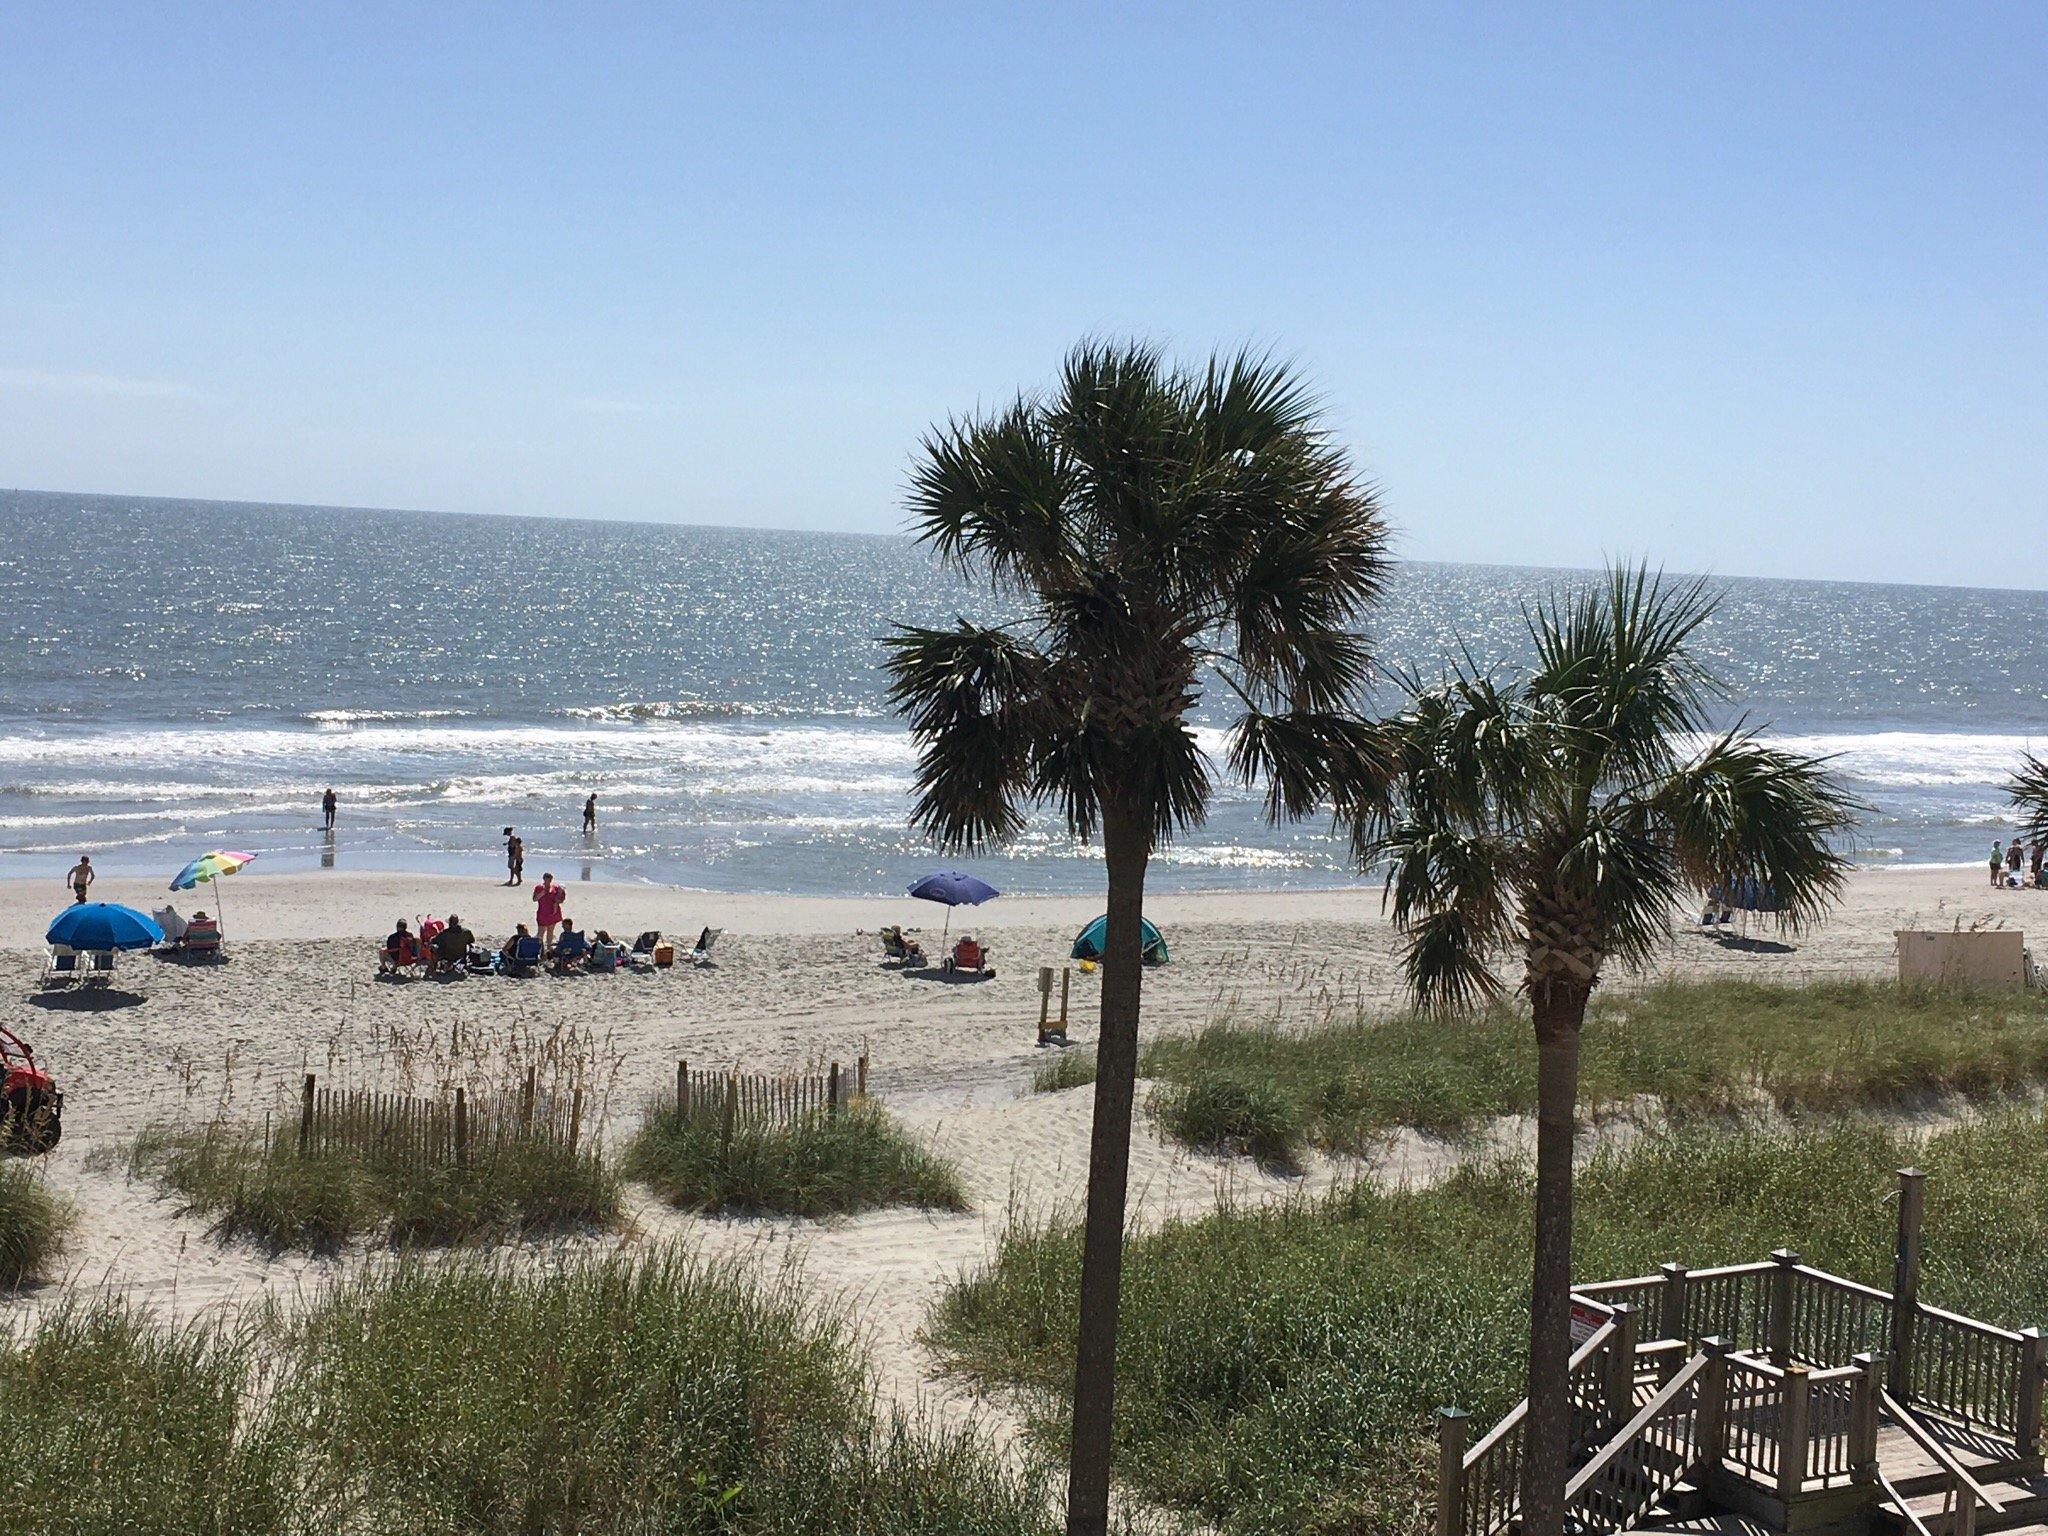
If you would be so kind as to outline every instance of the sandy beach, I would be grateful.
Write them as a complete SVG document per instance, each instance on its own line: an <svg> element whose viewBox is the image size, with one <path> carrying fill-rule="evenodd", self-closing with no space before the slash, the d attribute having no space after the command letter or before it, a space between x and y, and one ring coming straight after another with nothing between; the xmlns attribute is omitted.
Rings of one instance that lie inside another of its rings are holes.
<svg viewBox="0 0 2048 1536"><path fill-rule="evenodd" d="M713 966L648 975L378 981L374 948L395 917L454 911L487 940L531 914L527 892L482 879L350 872L266 876L252 870L227 886L227 961L198 966L128 954L103 992L39 991L35 941L62 897L54 882L0 881L0 932L22 937L0 956L7 979L0 1017L34 1044L67 1093L65 1142L42 1164L50 1185L77 1205L80 1225L64 1264L71 1283L110 1288L177 1311L297 1286L336 1263L221 1243L106 1157L154 1116L277 1113L307 1071L387 1078L410 1042L509 1029L578 1028L608 1069L595 1120L615 1140L681 1060L769 1072L870 1055L873 1088L896 1116L958 1163L976 1204L965 1216L893 1211L826 1223L681 1217L636 1192L628 1244L679 1235L708 1250L802 1264L812 1284L858 1305L871 1331L885 1387L906 1398L936 1389L913 1335L936 1288L983 1256L1010 1210L1072 1202L1084 1187L1090 1090L1033 1096L1038 965L1063 963L1072 934L1100 909L1093 899L1008 897L954 916L992 946L997 973L986 981L907 975L883 965L876 929L901 921L936 939L943 912L909 900L739 896L623 884L574 884L568 910L580 923L626 933L723 927ZM1222 1015L1296 1023L1399 999L1399 961L1374 888L1322 892L1163 894L1147 905L1172 946L1173 963L1146 975L1146 1032L1188 1031ZM1793 941L1679 932L1651 972L1727 972L1765 978L1889 972L1898 927L2048 924L2048 902L2030 893L1988 891L1974 868L1859 873L1825 928ZM1275 1199L1358 1171L1321 1162L1294 1180L1171 1147L1142 1122L1134 1145L1133 1200L1143 1220L1206 1206L1227 1189L1242 1199ZM1418 1177L1456 1154L1410 1136L1382 1153L1377 1172ZM147 908L163 903L161 883L105 878L93 894ZM1093 1039L1094 980L1075 972L1072 1035L1081 1048ZM57 1293L51 1284L0 1304L33 1309Z"/></svg>

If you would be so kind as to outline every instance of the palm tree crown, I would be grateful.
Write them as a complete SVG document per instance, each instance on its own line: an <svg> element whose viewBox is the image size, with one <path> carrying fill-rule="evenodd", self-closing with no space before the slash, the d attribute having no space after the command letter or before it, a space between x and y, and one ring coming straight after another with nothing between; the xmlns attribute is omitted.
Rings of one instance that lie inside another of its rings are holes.
<svg viewBox="0 0 2048 1536"><path fill-rule="evenodd" d="M1315 418L1315 401L1288 368L1246 353L1181 373L1144 344L1084 343L1068 356L1056 391L929 434L913 476L909 503L921 537L953 566L1029 603L1029 619L1015 627L903 628L887 639L893 703L906 714L921 750L914 821L946 845L971 849L1015 835L1030 801L1056 805L1074 836L1092 836L1110 798L1140 814L1156 841L1202 821L1211 775L1187 722L1211 666L1241 700L1230 766L1247 781L1266 776L1272 814L1302 816L1352 776L1337 770L1372 739L1347 709L1370 665L1357 622L1385 579L1387 538L1373 496Z"/></svg>
<svg viewBox="0 0 2048 1536"><path fill-rule="evenodd" d="M1826 910L1849 866L1832 841L1851 824L1855 808L1818 761L1770 747L1745 725L1713 733L1708 706L1720 690L1688 645L1713 606L1699 581L1673 586L1641 569L1615 569L1602 582L1568 598L1554 597L1527 617L1536 659L1524 677L1500 683L1465 660L1434 686L1410 678L1408 707L1387 725L1397 766L1388 807L1359 824L1358 849L1365 862L1388 861L1390 911L1405 935L1410 985L1424 1002L1455 1006L1503 991L1497 960L1519 952L1530 993L1591 988L1606 961L1640 962L1668 932L1674 903L1685 893L1752 879L1787 926L1804 927Z"/></svg>

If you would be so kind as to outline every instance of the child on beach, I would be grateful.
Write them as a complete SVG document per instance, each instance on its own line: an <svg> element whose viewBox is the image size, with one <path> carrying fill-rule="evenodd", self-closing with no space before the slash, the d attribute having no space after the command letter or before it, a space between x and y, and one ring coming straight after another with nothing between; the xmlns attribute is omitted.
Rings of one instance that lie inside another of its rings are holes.
<svg viewBox="0 0 2048 1536"><path fill-rule="evenodd" d="M1990 867L1990 880L1993 888L1998 888L2001 884L2001 876L2003 861L2003 845L1995 838L1991 848Z"/></svg>
<svg viewBox="0 0 2048 1536"><path fill-rule="evenodd" d="M68 873L67 879L74 893L75 904L86 903L88 890L96 877L96 873L91 866L89 855L81 854L79 861Z"/></svg>
<svg viewBox="0 0 2048 1536"><path fill-rule="evenodd" d="M532 889L532 898L536 905L536 927L544 947L553 948L556 930L562 921L565 896L564 888L556 884L552 872L544 872L541 883Z"/></svg>

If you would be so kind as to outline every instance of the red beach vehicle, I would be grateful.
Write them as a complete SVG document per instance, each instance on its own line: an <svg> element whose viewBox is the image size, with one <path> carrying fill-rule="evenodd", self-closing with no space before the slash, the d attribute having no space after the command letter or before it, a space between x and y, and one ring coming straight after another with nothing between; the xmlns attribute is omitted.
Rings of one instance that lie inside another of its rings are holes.
<svg viewBox="0 0 2048 1536"><path fill-rule="evenodd" d="M61 1137L62 1093L57 1089L54 1078L35 1061L31 1047L6 1027L0 1025L0 1133L9 1149L33 1155L56 1148Z"/></svg>

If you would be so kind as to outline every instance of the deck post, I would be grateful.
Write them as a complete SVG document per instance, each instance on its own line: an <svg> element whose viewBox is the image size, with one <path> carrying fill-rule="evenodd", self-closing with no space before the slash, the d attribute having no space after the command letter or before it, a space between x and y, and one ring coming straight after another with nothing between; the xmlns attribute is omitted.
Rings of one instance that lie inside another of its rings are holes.
<svg viewBox="0 0 2048 1536"><path fill-rule="evenodd" d="M1880 1400L1883 1383L1881 1357L1869 1352L1855 1354L1852 1361L1860 1373L1853 1387L1848 1453L1852 1479L1859 1484L1874 1483L1877 1473L1877 1444L1880 1416Z"/></svg>
<svg viewBox="0 0 2048 1536"><path fill-rule="evenodd" d="M1437 1416L1438 1450L1437 1492L1438 1496L1437 1536L1461 1536L1464 1524L1464 1463L1468 1434L1468 1414L1455 1406L1439 1408Z"/></svg>
<svg viewBox="0 0 2048 1536"><path fill-rule="evenodd" d="M2048 1357L2044 1357L2044 1337L2040 1328L2030 1327L2019 1331L2022 1341L2015 1441L2018 1454L2025 1459L2040 1455L2043 1408L2043 1373Z"/></svg>
<svg viewBox="0 0 2048 1536"><path fill-rule="evenodd" d="M1658 1326L1662 1339L1687 1339L1686 1325L1687 1287L1689 1272L1685 1265L1673 1262L1661 1266L1663 1281L1660 1298Z"/></svg>
<svg viewBox="0 0 2048 1536"><path fill-rule="evenodd" d="M1955 1511L1952 1527L1953 1536L1977 1536L1978 1502L1975 1490L1966 1484L1954 1483Z"/></svg>
<svg viewBox="0 0 2048 1536"><path fill-rule="evenodd" d="M1921 1266L1921 1231L1924 1212L1924 1172L1914 1168L1905 1168L1898 1171L1899 1191L1898 1221L1893 1282L1894 1299L1891 1322L1891 1349L1888 1363L1889 1389L1901 1402L1910 1406L1911 1357L1918 1306L1917 1296Z"/></svg>
<svg viewBox="0 0 2048 1536"><path fill-rule="evenodd" d="M1697 1421L1702 1468L1718 1468L1724 1458L1726 1441L1727 1357L1730 1347L1726 1339L1716 1336L1709 1336L1701 1341L1701 1352L1707 1356L1707 1364L1700 1377Z"/></svg>
<svg viewBox="0 0 2048 1536"><path fill-rule="evenodd" d="M1810 1426L1810 1382L1808 1372L1804 1366L1795 1363L1785 1366L1784 1390L1779 1453L1779 1495L1789 1505L1802 1491L1809 1454Z"/></svg>
<svg viewBox="0 0 2048 1536"><path fill-rule="evenodd" d="M1791 1362L1792 1353L1796 1270L1800 1262L1800 1255L1793 1250L1780 1248L1769 1255L1775 1267L1769 1278L1770 1285L1766 1326L1767 1347L1772 1363L1782 1369Z"/></svg>
<svg viewBox="0 0 2048 1536"><path fill-rule="evenodd" d="M1638 1324L1633 1307L1624 1303L1613 1306L1614 1333L1608 1341L1606 1391L1611 1427L1618 1428L1628 1422L1635 1412L1635 1369L1637 1348Z"/></svg>

